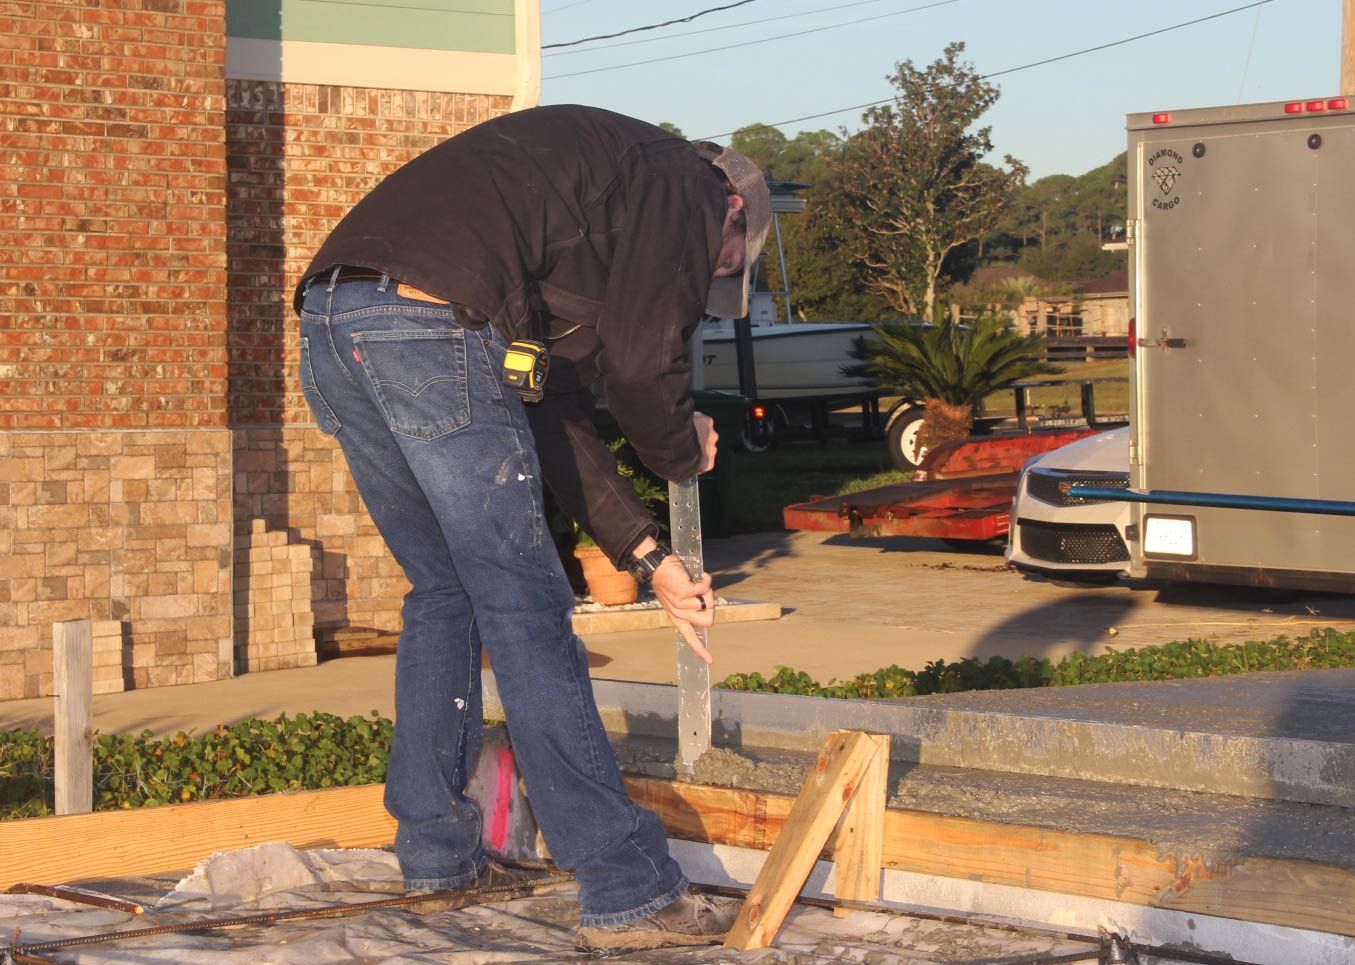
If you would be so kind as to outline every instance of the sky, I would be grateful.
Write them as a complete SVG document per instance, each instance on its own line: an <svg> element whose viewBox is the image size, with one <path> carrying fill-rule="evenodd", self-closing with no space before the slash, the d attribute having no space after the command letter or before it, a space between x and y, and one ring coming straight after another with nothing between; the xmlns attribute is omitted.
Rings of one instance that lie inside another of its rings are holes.
<svg viewBox="0 0 1355 965"><path fill-rule="evenodd" d="M965 58L982 74L1009 69L1244 6L1249 0L753 0L737 8L703 16L693 22L543 54L542 104L579 103L602 107L658 123L674 122L689 137L728 141L728 134L747 124L778 122L886 99L894 93L886 78L905 59L921 67L940 57L947 42L965 42ZM1126 148L1125 114L1327 96L1339 93L1341 0L1273 0L1261 6L1094 53L993 78L1002 95L981 123L991 124L995 161L1008 153L1029 166L1032 180L1052 174L1079 174L1104 164ZM542 45L561 43L686 16L738 0L542 0ZM856 109L780 127L789 138L803 130L858 131L862 112ZM745 47L567 77L561 75L735 45ZM807 15L739 27L729 25L801 13ZM832 28L777 41L766 38L825 27ZM896 14L856 25L848 21ZM597 49L640 39L645 43Z"/></svg>

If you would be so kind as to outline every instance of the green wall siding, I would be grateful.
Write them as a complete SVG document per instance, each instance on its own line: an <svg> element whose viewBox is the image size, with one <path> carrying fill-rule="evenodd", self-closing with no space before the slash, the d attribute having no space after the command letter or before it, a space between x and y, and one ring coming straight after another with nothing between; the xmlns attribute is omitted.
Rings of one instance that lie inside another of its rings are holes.
<svg viewBox="0 0 1355 965"><path fill-rule="evenodd" d="M227 34L235 37L510 54L515 53L514 0L283 0L227 0Z"/></svg>

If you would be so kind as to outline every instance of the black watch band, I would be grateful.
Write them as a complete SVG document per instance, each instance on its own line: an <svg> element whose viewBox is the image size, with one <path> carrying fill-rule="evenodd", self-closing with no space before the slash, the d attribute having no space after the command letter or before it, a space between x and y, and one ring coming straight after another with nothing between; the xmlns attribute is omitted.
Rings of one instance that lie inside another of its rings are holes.
<svg viewBox="0 0 1355 965"><path fill-rule="evenodd" d="M672 552L671 548L662 541L657 541L657 547L641 557L629 556L625 562L627 570L637 583L648 584L661 564Z"/></svg>

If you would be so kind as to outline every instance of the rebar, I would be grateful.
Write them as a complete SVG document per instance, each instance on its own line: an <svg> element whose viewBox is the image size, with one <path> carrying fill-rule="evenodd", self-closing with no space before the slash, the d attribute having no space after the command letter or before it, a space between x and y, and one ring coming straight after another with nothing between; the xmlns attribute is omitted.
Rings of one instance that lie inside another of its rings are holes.
<svg viewBox="0 0 1355 965"><path fill-rule="evenodd" d="M56 898L67 901L120 911L137 916L144 914L144 907L139 904L112 896L83 889L66 886L52 886L20 882L6 889L6 894L30 894Z"/></svg>
<svg viewBox="0 0 1355 965"><path fill-rule="evenodd" d="M311 919L355 916L371 911L449 900L469 899L466 904L480 903L473 899L505 894L524 896L533 893L539 888L572 880L572 875L561 874L508 885L438 891L417 895L407 895L372 901L263 913L256 915L210 919L104 933L26 945L13 944L8 952L19 962L19 956L60 949L169 934L199 932L252 925L270 925L282 922Z"/></svg>

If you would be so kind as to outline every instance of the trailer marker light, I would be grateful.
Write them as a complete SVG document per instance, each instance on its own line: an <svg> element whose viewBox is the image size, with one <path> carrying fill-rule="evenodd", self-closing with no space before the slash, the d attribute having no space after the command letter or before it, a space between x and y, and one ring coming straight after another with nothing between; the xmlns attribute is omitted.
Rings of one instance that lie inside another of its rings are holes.
<svg viewBox="0 0 1355 965"><path fill-rule="evenodd" d="M1170 123L1171 119L1171 114L1168 112L1164 112L1160 113L1155 113L1152 117L1152 122L1155 124L1163 124Z"/></svg>
<svg viewBox="0 0 1355 965"><path fill-rule="evenodd" d="M1343 97L1328 100L1326 105L1329 110L1348 110L1348 99Z"/></svg>
<svg viewBox="0 0 1355 965"><path fill-rule="evenodd" d="M1291 103L1286 103L1284 109L1287 114L1295 114L1302 113L1304 109L1304 106L1302 102L1289 102Z"/></svg>
<svg viewBox="0 0 1355 965"><path fill-rule="evenodd" d="M1136 318L1130 318L1128 322L1128 356L1132 359L1136 357L1137 337L1137 331Z"/></svg>
<svg viewBox="0 0 1355 965"><path fill-rule="evenodd" d="M1319 100L1307 102L1305 106L1307 112L1320 112L1326 110L1326 102Z"/></svg>

